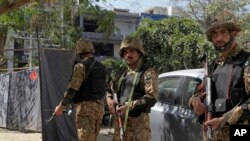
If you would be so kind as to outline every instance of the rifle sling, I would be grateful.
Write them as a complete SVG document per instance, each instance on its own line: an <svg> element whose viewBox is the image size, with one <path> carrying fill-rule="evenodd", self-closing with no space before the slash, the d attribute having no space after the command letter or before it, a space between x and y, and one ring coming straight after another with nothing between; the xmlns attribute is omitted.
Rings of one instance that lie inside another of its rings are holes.
<svg viewBox="0 0 250 141"><path fill-rule="evenodd" d="M126 131L127 121L128 119L129 109L131 102L132 97L134 90L136 82L138 76L138 72L135 72L135 74L132 87L129 94L128 103L128 108L126 110L125 116L124 127L124 131Z"/></svg>

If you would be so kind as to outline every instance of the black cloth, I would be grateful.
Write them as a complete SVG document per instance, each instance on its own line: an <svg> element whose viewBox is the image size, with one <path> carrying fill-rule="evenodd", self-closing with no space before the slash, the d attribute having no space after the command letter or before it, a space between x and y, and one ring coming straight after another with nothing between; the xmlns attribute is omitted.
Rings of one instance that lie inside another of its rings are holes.
<svg viewBox="0 0 250 141"><path fill-rule="evenodd" d="M41 88L42 120L43 122L42 127L42 131L43 141L77 141L77 134L75 124L75 111L69 116L65 114L59 117L56 117L47 124L45 126L45 120L49 119L54 111L54 109L63 97L65 90L66 92L69 79L72 72L72 66L75 60L74 52L70 51L60 50L56 50L42 49L40 54L41 58L41 67Z"/></svg>

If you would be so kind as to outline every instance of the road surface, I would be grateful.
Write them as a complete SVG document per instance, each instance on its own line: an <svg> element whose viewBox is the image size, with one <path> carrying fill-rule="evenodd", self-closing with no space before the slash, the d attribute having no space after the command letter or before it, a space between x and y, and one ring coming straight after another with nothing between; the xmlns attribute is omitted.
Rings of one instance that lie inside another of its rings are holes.
<svg viewBox="0 0 250 141"><path fill-rule="evenodd" d="M16 131L9 130L2 128L0 128L0 141L42 141L42 133L27 133ZM113 130L109 128L102 128L98 137L98 141L110 141L112 140Z"/></svg>

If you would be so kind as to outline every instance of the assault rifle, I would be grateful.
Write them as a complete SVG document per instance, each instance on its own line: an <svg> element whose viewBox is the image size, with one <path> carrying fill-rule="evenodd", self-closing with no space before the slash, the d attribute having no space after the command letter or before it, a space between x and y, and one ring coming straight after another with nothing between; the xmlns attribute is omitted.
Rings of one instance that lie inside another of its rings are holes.
<svg viewBox="0 0 250 141"><path fill-rule="evenodd" d="M115 109L116 114L117 118L118 125L119 129L120 137L120 141L125 141L124 133L123 122L121 115L121 113L116 110L119 108L117 93L115 92L113 92L113 95L114 99L117 103Z"/></svg>
<svg viewBox="0 0 250 141"><path fill-rule="evenodd" d="M71 115L73 107L73 105L72 104L68 104L68 106L65 106L67 107L63 109L63 113L66 113L67 115ZM55 113L53 111L53 113L49 119L47 120L45 120L45 125L46 125L55 117Z"/></svg>
<svg viewBox="0 0 250 141"><path fill-rule="evenodd" d="M213 112L212 100L211 83L211 77L209 73L209 68L210 70L209 66L208 55L206 54L204 54L200 61L204 62L205 59L205 64L204 68L205 72L205 76L204 80L206 96L205 99L205 105L206 109L205 116L205 121L211 120L212 118L212 110ZM207 126L206 133L206 137L208 141L211 141L212 139L212 128L211 126Z"/></svg>

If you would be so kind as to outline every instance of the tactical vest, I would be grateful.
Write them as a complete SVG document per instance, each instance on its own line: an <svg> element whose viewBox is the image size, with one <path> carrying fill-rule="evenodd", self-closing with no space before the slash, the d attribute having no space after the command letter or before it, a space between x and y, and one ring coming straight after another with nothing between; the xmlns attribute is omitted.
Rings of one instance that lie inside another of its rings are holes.
<svg viewBox="0 0 250 141"><path fill-rule="evenodd" d="M106 89L106 67L102 64L99 62L94 60L94 58L90 58L86 60L79 62L82 63L85 67L85 75L89 74L88 75L82 83L80 88L76 93L74 99L73 97L73 102L75 103L79 103L83 101L97 100L101 100L104 97ZM90 65L93 64L93 66Z"/></svg>
<svg viewBox="0 0 250 141"><path fill-rule="evenodd" d="M248 52L241 50L237 55L233 57L225 64L221 66L222 65L216 65L214 70L212 74L212 97L214 105L214 113L212 113L216 116L220 116L224 113L230 110L235 106L247 100L248 98L247 94L245 90L245 86L243 78L243 66L244 64L247 60L250 55Z"/></svg>
<svg viewBox="0 0 250 141"><path fill-rule="evenodd" d="M120 84L119 89L117 92L117 94L119 98L119 102L122 106L123 105L128 101L134 78L135 74L131 75L128 75L124 76L126 72L126 69L124 69L122 75L121 75L117 78L121 79L120 78L122 79ZM144 73L147 69L148 67L144 65L142 65L138 73L138 75L137 80L135 85L134 90L132 97L132 100L138 99L144 95L146 94L144 88L145 87L141 85L142 77ZM129 112L129 116L135 117L139 116L142 112L151 112L147 110L149 109L134 109L130 111ZM119 83L118 81L117 83ZM124 78L121 78L122 77Z"/></svg>

